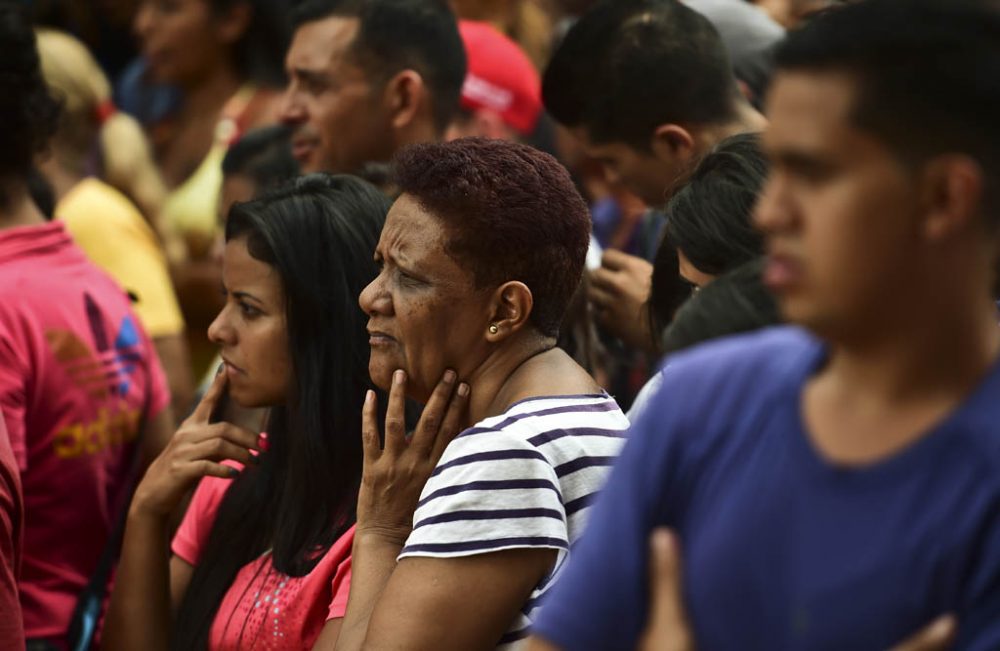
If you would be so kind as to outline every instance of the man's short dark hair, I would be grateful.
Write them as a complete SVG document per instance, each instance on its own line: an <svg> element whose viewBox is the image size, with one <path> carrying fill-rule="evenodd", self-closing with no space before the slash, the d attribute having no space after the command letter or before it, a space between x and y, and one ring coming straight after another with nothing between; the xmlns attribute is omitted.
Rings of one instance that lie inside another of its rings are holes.
<svg viewBox="0 0 1000 651"><path fill-rule="evenodd" d="M604 0L581 18L570 30L552 58L543 78L543 100L548 111L558 122L571 127L582 126L594 142L623 142L647 152L656 126L668 123L719 124L733 119L739 90L732 72L727 52L717 31L705 17L675 0Z"/></svg>
<svg viewBox="0 0 1000 651"><path fill-rule="evenodd" d="M0 70L0 156L0 181L12 178L24 179L31 173L34 157L45 148L57 129L60 106L50 93L43 77L33 28L19 3L3 0L0 4ZM0 204L5 200L0 194Z"/></svg>
<svg viewBox="0 0 1000 651"><path fill-rule="evenodd" d="M459 107L459 99L466 72L466 56L455 16L445 0L306 0L295 10L293 21L296 28L305 23L332 17L355 18L359 20L359 29L350 50L355 62L382 83L402 70L410 69L419 72L432 96L435 126L442 132L451 121Z"/></svg>
<svg viewBox="0 0 1000 651"><path fill-rule="evenodd" d="M509 141L480 138L463 138L447 143L428 143L405 147L394 159L395 180L401 193L412 195L423 208L442 221L450 237L445 251L472 273L477 288L489 289L511 280L523 282L531 291L535 302L529 320L541 335L555 337L574 293L580 282L590 237L590 211L566 170L555 158L529 146Z"/></svg>
<svg viewBox="0 0 1000 651"><path fill-rule="evenodd" d="M792 33L775 54L779 70L847 72L856 82L857 94L850 118L857 127L878 137L906 164L918 164L934 156L946 153L962 153L974 157L984 169L988 210L994 211L993 222L1000 220L1000 84L1000 4L992 0L869 0L821 15L799 32Z"/></svg>

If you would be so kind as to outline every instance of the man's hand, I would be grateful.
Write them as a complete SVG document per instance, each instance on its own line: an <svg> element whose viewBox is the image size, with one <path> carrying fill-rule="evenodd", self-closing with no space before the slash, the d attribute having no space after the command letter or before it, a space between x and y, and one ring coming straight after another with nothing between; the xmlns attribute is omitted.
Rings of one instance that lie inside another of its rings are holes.
<svg viewBox="0 0 1000 651"><path fill-rule="evenodd" d="M655 352L655 344L650 333L647 304L649 298L653 267L647 260L615 250L606 250L602 257L602 266L591 273L588 297L593 305L598 323L631 347L650 352Z"/></svg>
<svg viewBox="0 0 1000 651"><path fill-rule="evenodd" d="M649 574L650 580L650 605L647 625L640 638L638 651L695 651L695 642L683 602L681 560L677 536L665 527L654 530L650 538Z"/></svg>
<svg viewBox="0 0 1000 651"><path fill-rule="evenodd" d="M680 551L676 535L664 528L655 529L650 538L650 599L649 620L640 640L638 651L695 651L695 642L683 601ZM956 619L950 615L944 615L888 651L946 651L951 648L957 627ZM717 622L721 627L725 622Z"/></svg>
<svg viewBox="0 0 1000 651"><path fill-rule="evenodd" d="M889 651L946 651L951 648L957 629L957 623L953 615L944 615L935 620L929 625L898 645L894 647Z"/></svg>

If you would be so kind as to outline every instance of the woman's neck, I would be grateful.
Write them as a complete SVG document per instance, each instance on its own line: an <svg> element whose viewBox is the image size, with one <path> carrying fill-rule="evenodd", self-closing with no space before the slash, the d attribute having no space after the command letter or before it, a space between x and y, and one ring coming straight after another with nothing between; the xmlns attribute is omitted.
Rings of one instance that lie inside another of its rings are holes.
<svg viewBox="0 0 1000 651"><path fill-rule="evenodd" d="M471 391L468 416L470 424L501 414L513 404L523 399L543 395L564 395L596 392L601 390L591 377L549 338L534 337L522 343L513 343L494 353L469 376L461 379L470 385Z"/></svg>
<svg viewBox="0 0 1000 651"><path fill-rule="evenodd" d="M184 87L184 101L182 109L182 113L189 116L217 115L228 101L242 85L243 81L232 66L227 64L220 64L210 68L196 83Z"/></svg>
<svg viewBox="0 0 1000 651"><path fill-rule="evenodd" d="M57 146L50 157L37 165L38 169L44 176L52 188L57 203L63 199L79 182L86 178L86 174L72 169L70 165L65 163L66 158Z"/></svg>

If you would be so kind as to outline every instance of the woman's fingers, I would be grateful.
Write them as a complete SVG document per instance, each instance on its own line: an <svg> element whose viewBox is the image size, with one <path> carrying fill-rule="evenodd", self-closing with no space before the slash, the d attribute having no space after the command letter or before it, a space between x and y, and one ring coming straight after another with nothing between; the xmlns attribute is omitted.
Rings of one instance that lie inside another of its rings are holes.
<svg viewBox="0 0 1000 651"><path fill-rule="evenodd" d="M393 375L392 383L390 387L385 422L385 439L384 452L395 456L402 452L406 446L405 399L406 373L402 370L396 370Z"/></svg>
<svg viewBox="0 0 1000 651"><path fill-rule="evenodd" d="M213 438L219 438L224 439L242 447L258 451L260 450L260 436L250 431L230 423L222 422L210 425L204 428L205 436L200 440L209 440Z"/></svg>
<svg viewBox="0 0 1000 651"><path fill-rule="evenodd" d="M456 373L449 368L442 376L425 406L410 444L411 449L420 454L430 454L434 447L449 408L455 388Z"/></svg>
<svg viewBox="0 0 1000 651"><path fill-rule="evenodd" d="M208 423L214 410L224 393L226 387L228 376L224 371L217 374L212 383L192 413L188 420L189 422L202 423Z"/></svg>
<svg viewBox="0 0 1000 651"><path fill-rule="evenodd" d="M440 459L449 443L458 435L466 418L471 390L469 385L463 382L458 387L450 403L439 432L434 440L431 452L431 461L435 466Z"/></svg>
<svg viewBox="0 0 1000 651"><path fill-rule="evenodd" d="M256 459L247 448L229 441L223 438L213 438L192 445L189 451L191 461L207 460L216 462L228 460L237 461L244 465L257 463Z"/></svg>
<svg viewBox="0 0 1000 651"><path fill-rule="evenodd" d="M365 463L371 463L378 460L381 455L381 450L377 414L377 398L374 391L367 390L362 412L362 428L363 452Z"/></svg>
<svg viewBox="0 0 1000 651"><path fill-rule="evenodd" d="M198 477L211 476L221 478L227 478L232 479L239 475L239 471L234 467L211 461L203 460L195 464L192 469Z"/></svg>

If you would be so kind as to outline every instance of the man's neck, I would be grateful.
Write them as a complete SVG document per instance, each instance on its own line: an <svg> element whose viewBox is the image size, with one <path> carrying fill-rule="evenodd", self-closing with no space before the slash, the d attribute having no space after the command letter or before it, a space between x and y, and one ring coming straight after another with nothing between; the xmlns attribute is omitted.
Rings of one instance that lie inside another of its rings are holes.
<svg viewBox="0 0 1000 651"><path fill-rule="evenodd" d="M432 119L416 119L395 133L395 150L397 151L403 147L414 144L438 142L442 140L442 134L438 132L434 125Z"/></svg>
<svg viewBox="0 0 1000 651"><path fill-rule="evenodd" d="M823 373L838 379L838 384L857 393L887 403L919 401L928 395L953 392L959 395L966 393L985 373L1000 353L1000 333L995 305L987 298L963 307L937 313L939 318L927 318L868 337L832 345L829 362Z"/></svg>
<svg viewBox="0 0 1000 651"><path fill-rule="evenodd" d="M937 309L926 309L909 319L887 319L877 325L878 330L831 343L829 358L824 368L807 382L803 395L802 411L811 441L822 457L831 463L863 466L892 456L924 436L962 404L987 374L1000 354L1000 333L994 304L984 296L978 297L957 297L965 300L940 301Z"/></svg>
<svg viewBox="0 0 1000 651"><path fill-rule="evenodd" d="M722 123L705 126L698 136L700 151L704 153L709 151L726 138L744 133L755 133L763 131L767 125L767 121L764 116L746 101L741 100L736 106L733 119Z"/></svg>
<svg viewBox="0 0 1000 651"><path fill-rule="evenodd" d="M28 192L26 184L22 181L9 181L0 184L0 192L5 200L0 210L0 230L18 227L41 225L46 223L45 217L38 208Z"/></svg>

